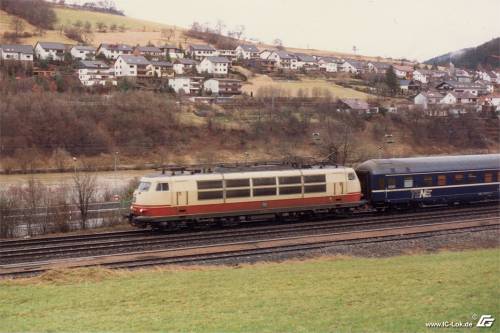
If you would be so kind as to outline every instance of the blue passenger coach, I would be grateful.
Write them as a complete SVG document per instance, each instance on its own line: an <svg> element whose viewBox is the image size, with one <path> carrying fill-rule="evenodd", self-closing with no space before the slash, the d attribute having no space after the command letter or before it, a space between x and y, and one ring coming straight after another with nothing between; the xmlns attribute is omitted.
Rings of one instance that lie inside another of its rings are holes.
<svg viewBox="0 0 500 333"><path fill-rule="evenodd" d="M489 154L487 155L444 156L408 158L378 159L366 161L357 167L356 171L360 180L364 199L369 201L374 208L400 208L444 204L456 204L499 200L500 178L500 154Z"/></svg>

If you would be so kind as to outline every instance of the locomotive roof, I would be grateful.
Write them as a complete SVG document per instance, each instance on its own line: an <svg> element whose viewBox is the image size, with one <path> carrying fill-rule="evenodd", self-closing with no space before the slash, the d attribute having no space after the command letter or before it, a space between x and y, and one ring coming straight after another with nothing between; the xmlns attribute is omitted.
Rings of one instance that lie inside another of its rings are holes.
<svg viewBox="0 0 500 333"><path fill-rule="evenodd" d="M281 172L296 172L301 171L307 174L311 174L320 170L343 170L347 168L343 166L334 166L330 165L322 166L313 166L309 168L295 168L288 166L280 166L278 165L274 166L240 167L230 168L220 167L214 168L214 172L194 173L187 171L172 174L166 173L165 174L159 173L144 176L147 178L176 177L190 177L194 175L213 179L222 174L226 174L230 175L232 174L244 177L266 177L267 173L270 176L276 176Z"/></svg>
<svg viewBox="0 0 500 333"><path fill-rule="evenodd" d="M483 169L500 169L500 154L486 154L484 155L445 156L418 157L410 158L372 159L361 164L355 169L358 171L367 171L374 175L393 174L425 173L432 172L461 171Z"/></svg>

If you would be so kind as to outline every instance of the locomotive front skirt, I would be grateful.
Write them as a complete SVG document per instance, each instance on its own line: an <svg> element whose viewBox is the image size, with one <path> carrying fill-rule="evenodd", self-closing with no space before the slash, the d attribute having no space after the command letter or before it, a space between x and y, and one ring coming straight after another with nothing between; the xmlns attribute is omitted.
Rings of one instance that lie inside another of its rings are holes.
<svg viewBox="0 0 500 333"><path fill-rule="evenodd" d="M352 168L332 166L322 166L305 169L295 169L252 171L237 171L225 170L220 172L187 174L159 175L143 177L139 186L134 195L129 218L132 224L143 227L148 225L163 224L173 221L184 221L195 222L205 219L213 219L231 217L246 217L267 214L289 214L301 212L319 212L353 208L363 205L360 183L355 172Z"/></svg>

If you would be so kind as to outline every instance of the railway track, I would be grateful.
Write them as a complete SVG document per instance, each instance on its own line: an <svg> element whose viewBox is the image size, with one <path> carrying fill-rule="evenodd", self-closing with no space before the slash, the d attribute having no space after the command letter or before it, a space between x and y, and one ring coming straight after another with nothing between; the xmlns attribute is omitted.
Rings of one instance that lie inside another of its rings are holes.
<svg viewBox="0 0 500 333"><path fill-rule="evenodd" d="M273 225L208 231L204 232L169 234L154 234L150 232L132 232L110 233L98 235L68 237L70 238L40 239L42 243L38 244L35 240L27 241L26 245L21 241L0 248L0 264L46 260L54 258L78 257L163 248L177 248L185 246L230 242L237 240L263 239L289 235L312 235L323 232L343 231L361 228L366 229L387 226L416 225L431 221L436 221L470 217L500 216L496 207L486 207L477 207L465 211L461 209L440 212L436 211L402 215L364 216L335 220L319 221Z"/></svg>
<svg viewBox="0 0 500 333"><path fill-rule="evenodd" d="M172 249L148 251L114 255L103 255L77 259L55 260L43 262L5 265L0 266L0 277L15 277L36 275L52 269L100 266L113 269L131 269L170 264L182 264L203 263L231 259L255 257L273 254L315 250L337 245L385 242L399 240L409 240L429 237L438 233L461 233L489 229L498 229L500 222L497 216L491 217L476 218L457 221L438 222L404 226L351 231L322 233L313 235L290 236L260 240L251 240Z"/></svg>

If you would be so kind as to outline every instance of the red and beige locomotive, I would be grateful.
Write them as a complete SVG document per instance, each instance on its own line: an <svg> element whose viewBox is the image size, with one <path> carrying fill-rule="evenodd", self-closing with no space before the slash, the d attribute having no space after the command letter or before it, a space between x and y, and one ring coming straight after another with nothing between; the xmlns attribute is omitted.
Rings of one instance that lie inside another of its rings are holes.
<svg viewBox="0 0 500 333"><path fill-rule="evenodd" d="M305 214L328 213L360 206L364 203L361 198L360 185L354 169L348 167L320 166L303 169L276 166L259 170L259 168L235 169L222 168L210 173L183 172L143 177L138 188L134 193L129 219L132 224L141 227L170 228L185 224L192 224L208 222L234 222L258 216L272 214L276 216L291 216Z"/></svg>

